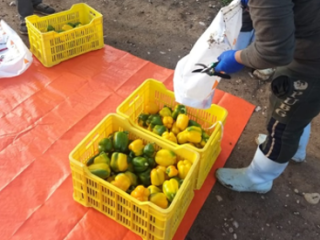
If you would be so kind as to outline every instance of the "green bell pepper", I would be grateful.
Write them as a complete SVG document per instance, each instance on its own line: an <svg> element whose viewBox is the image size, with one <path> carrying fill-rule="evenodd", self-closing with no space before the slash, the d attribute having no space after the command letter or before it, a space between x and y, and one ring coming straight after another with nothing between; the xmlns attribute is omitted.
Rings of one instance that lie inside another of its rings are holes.
<svg viewBox="0 0 320 240"><path fill-rule="evenodd" d="M103 138L98 144L98 148L99 152L105 152L109 153L111 152L113 148L112 141L108 138Z"/></svg>
<svg viewBox="0 0 320 240"><path fill-rule="evenodd" d="M148 127L147 122L149 115L144 113L141 113L138 118L138 125L142 127L147 127L147 125Z"/></svg>
<svg viewBox="0 0 320 240"><path fill-rule="evenodd" d="M135 159L135 157L134 153L130 151L130 152L127 156L128 167L127 170L131 172L134 172L133 164L132 161L134 157Z"/></svg>
<svg viewBox="0 0 320 240"><path fill-rule="evenodd" d="M135 152L130 151L127 158L128 163L132 163L133 158L135 158L136 157L134 153Z"/></svg>
<svg viewBox="0 0 320 240"><path fill-rule="evenodd" d="M200 127L201 129L201 125L195 121L193 120L189 120L188 125L188 127L193 126Z"/></svg>
<svg viewBox="0 0 320 240"><path fill-rule="evenodd" d="M88 160L86 164L87 166L91 166L89 165L93 164L95 158L101 154L99 153L96 154L89 159Z"/></svg>
<svg viewBox="0 0 320 240"><path fill-rule="evenodd" d="M154 158L152 157L145 157L147 158L147 162L148 162L150 168L152 168L156 167L157 163L156 163Z"/></svg>
<svg viewBox="0 0 320 240"><path fill-rule="evenodd" d="M48 25L47 28L47 32L51 31L55 31L55 29L52 25Z"/></svg>
<svg viewBox="0 0 320 240"><path fill-rule="evenodd" d="M152 127L150 128L152 129L155 127L153 126L159 125L163 125L161 116L156 114L152 114L154 115L149 115L147 122L146 122L148 126Z"/></svg>
<svg viewBox="0 0 320 240"><path fill-rule="evenodd" d="M151 185L151 181L150 177L151 169L147 169L147 170L143 172L138 174L138 178L141 183L146 187L150 186Z"/></svg>
<svg viewBox="0 0 320 240"><path fill-rule="evenodd" d="M149 143L147 144L146 144L143 150L143 153L145 156L152 157L155 155L155 147L154 143Z"/></svg>
<svg viewBox="0 0 320 240"><path fill-rule="evenodd" d="M132 161L133 167L135 172L142 172L146 170L149 166L148 160L144 157L135 157L135 159L134 157Z"/></svg>
<svg viewBox="0 0 320 240"><path fill-rule="evenodd" d="M206 143L209 139L210 137L211 136L206 133L207 132L202 131L202 138Z"/></svg>
<svg viewBox="0 0 320 240"><path fill-rule="evenodd" d="M163 133L167 131L167 128L165 126L161 125L156 125L155 127L154 125L153 132L153 133L158 134L156 135L162 136Z"/></svg>
<svg viewBox="0 0 320 240"><path fill-rule="evenodd" d="M113 145L116 152L121 152L123 153L127 151L128 149L129 140L128 137L128 132L116 132L113 137Z"/></svg>
<svg viewBox="0 0 320 240"><path fill-rule="evenodd" d="M185 106L183 105L177 104L179 105L176 105L174 110L172 114L172 118L175 120L176 120L179 114L187 114L187 110Z"/></svg>

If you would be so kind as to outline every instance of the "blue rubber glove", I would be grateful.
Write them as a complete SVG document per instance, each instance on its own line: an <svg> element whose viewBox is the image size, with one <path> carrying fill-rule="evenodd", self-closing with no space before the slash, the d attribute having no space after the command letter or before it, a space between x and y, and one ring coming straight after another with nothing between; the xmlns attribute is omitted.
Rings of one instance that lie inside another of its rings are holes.
<svg viewBox="0 0 320 240"><path fill-rule="evenodd" d="M215 71L218 72L224 72L228 74L231 74L240 71L244 66L236 61L235 56L236 51L234 50L230 50L223 52L218 58L218 60L219 62L215 68Z"/></svg>
<svg viewBox="0 0 320 240"><path fill-rule="evenodd" d="M241 0L241 2L244 8L245 6L245 9L248 5L249 0Z"/></svg>

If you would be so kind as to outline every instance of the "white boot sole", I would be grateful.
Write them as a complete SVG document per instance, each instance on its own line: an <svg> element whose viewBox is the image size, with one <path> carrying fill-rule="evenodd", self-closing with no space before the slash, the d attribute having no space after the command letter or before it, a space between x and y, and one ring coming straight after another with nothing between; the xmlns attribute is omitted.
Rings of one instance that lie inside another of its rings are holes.
<svg viewBox="0 0 320 240"><path fill-rule="evenodd" d="M251 184L249 185L245 180L244 184L240 184L241 180L239 181L235 181L236 178L239 178L239 175L236 174L236 175L228 177L224 176L223 171L221 174L219 173L221 170L220 171L216 171L215 175L219 182L225 187L231 190L239 192L252 192L262 194L264 194L268 192L272 189L272 181L270 182L259 184Z"/></svg>

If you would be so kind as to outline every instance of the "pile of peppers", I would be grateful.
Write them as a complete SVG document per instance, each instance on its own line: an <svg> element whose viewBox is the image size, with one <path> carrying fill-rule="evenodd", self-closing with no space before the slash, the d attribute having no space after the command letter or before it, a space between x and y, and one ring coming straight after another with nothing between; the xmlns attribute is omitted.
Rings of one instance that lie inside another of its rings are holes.
<svg viewBox="0 0 320 240"><path fill-rule="evenodd" d="M119 131L111 134L107 137L100 140L97 147L98 153L91 157L86 163L88 170L93 174L105 180L114 186L129 194L134 198L140 201L149 201L162 208L167 208L173 201L181 185L188 174L192 166L192 162L185 159L181 159L172 151L168 149L161 149L154 143L147 143L139 138L131 140L127 131ZM156 128L157 119L151 119L149 124L153 123ZM160 113L164 114L165 109Z"/></svg>
<svg viewBox="0 0 320 240"><path fill-rule="evenodd" d="M144 112L139 115L137 121L138 125L142 127L147 129L157 135L161 136L165 139L172 142L179 144L189 144L198 148L203 148L208 141L210 137L202 128L200 124L193 120L188 117L187 113L187 109L184 105L178 104L175 106L173 110L169 107L165 105L159 110L158 106L154 103L151 102L146 105Z"/></svg>

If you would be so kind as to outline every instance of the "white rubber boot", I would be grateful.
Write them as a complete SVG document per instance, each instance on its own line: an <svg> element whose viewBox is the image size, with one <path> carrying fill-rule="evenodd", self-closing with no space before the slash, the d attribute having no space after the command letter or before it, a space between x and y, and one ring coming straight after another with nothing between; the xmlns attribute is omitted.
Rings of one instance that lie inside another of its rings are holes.
<svg viewBox="0 0 320 240"><path fill-rule="evenodd" d="M304 128L304 129L303 133L300 138L298 150L292 158L295 162L304 162L306 157L306 150L310 135L311 129L311 123ZM258 146L259 145L261 144L265 141L267 137L267 135L263 134L259 134L259 136L255 139Z"/></svg>
<svg viewBox="0 0 320 240"><path fill-rule="evenodd" d="M258 147L254 157L251 163L247 168L235 169L225 168L221 168L216 171L216 176L220 183L226 187L232 190L240 192L247 192L266 193L271 190L274 179L278 177L285 169L288 163L281 164L273 161L266 157Z"/></svg>

